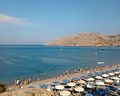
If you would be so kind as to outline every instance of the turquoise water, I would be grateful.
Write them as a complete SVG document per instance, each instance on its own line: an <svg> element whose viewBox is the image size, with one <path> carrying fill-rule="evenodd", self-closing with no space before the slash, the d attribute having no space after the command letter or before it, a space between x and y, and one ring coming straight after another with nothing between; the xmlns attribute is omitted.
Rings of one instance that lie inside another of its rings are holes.
<svg viewBox="0 0 120 96"><path fill-rule="evenodd" d="M104 65L116 64L120 63L120 47L65 47L51 46L25 45L27 46L23 45L0 45L0 80L5 82L8 83L9 83L15 80L15 79L28 78L37 79L38 77L41 79L47 78L63 74L63 73L69 66L72 71L74 70L79 66L84 68L87 67L98 66L97 61L103 61L105 62Z"/></svg>

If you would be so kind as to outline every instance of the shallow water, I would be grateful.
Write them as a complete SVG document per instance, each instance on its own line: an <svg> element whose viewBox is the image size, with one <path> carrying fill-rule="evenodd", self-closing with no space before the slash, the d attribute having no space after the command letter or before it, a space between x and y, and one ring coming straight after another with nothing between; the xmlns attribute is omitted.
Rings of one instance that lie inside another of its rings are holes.
<svg viewBox="0 0 120 96"><path fill-rule="evenodd" d="M59 75L66 71L69 66L72 71L74 70L79 66L84 68L86 67L99 66L97 63L97 61L104 61L104 65L117 64L119 63L120 65L120 47L67 47L61 46L63 47L53 46L48 46L30 45L0 45L0 80L2 81L6 81L4 82L9 83L12 81L16 79L24 78L28 78L37 79L38 77L41 79L47 78Z"/></svg>

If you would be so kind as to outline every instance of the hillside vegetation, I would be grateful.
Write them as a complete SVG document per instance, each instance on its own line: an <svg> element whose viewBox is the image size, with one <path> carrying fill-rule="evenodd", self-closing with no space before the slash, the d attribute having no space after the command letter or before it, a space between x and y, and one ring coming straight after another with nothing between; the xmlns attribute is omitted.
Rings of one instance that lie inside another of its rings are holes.
<svg viewBox="0 0 120 96"><path fill-rule="evenodd" d="M97 33L91 32L93 33L82 33L72 36L64 37L66 38L61 38L61 39L49 42L48 41L48 45L64 46L120 46L120 34L114 35L110 35Z"/></svg>
<svg viewBox="0 0 120 96"><path fill-rule="evenodd" d="M6 85L0 82L0 93L7 91L6 90Z"/></svg>

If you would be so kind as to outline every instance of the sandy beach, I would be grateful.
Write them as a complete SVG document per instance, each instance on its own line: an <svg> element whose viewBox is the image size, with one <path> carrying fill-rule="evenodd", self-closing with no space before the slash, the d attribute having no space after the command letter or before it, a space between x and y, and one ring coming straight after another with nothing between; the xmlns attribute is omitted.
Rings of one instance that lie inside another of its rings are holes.
<svg viewBox="0 0 120 96"><path fill-rule="evenodd" d="M120 68L120 64L113 64L109 66L105 66L96 68L96 70L93 70L92 68L85 70L81 71L83 72L74 73L67 75L62 75L58 77L55 77L43 80L38 81L34 81L30 84L32 85L33 84L49 84L53 82L53 81L57 81L61 82L65 79L71 80L71 79L75 77L80 78L80 76L86 76L91 73L95 74L93 73L98 72L104 72L104 71L116 69L117 67Z"/></svg>
<svg viewBox="0 0 120 96"><path fill-rule="evenodd" d="M19 90L23 90L26 91L24 90L31 92L35 90L35 89L38 90L35 88L34 88L31 90L32 89L27 87L30 85L35 85L46 84L50 84L54 81L58 81L61 82L65 79L71 80L74 76L75 77L80 78L80 76L86 76L91 73L95 74L93 73L98 72L103 72L109 70L113 70L117 68L120 68L120 64L113 64L109 66L96 67L94 71L93 68L88 69L84 69L81 71L74 73L66 75L61 75L58 77L50 78L43 80L36 81L32 81L29 85L23 86L24 87L19 89L14 85L9 86L7 87L11 89L11 92L10 90L4 93L0 94L0 96L14 96L14 95L9 95L7 94L12 94L16 93L17 94L16 92L22 92L20 93L24 92ZM45 91L46 93L45 89L44 91L43 90L39 88L39 89L43 91L43 93ZM46 96L50 96L48 95L43 95ZM15 96L18 96L16 94ZM42 96L41 94L40 96Z"/></svg>

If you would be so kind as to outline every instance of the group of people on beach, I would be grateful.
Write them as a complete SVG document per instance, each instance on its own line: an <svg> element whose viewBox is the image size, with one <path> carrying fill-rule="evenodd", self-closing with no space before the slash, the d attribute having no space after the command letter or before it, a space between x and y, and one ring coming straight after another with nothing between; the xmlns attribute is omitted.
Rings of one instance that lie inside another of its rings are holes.
<svg viewBox="0 0 120 96"><path fill-rule="evenodd" d="M72 72L70 67L68 68L67 69L63 74L64 75L57 76L56 79L58 80L63 76L68 76L68 78L70 74L80 73L86 71L88 75L90 73L92 72L90 71L98 72L96 71L102 70L102 67L98 67L96 66L91 68L85 67L87 68L81 68L78 66L79 67L75 70L73 71L75 72ZM31 81L30 77L29 79L24 79L20 80L20 79L15 80L15 86L19 87L17 88L22 88L23 86L28 85ZM105 66L108 67L112 67L110 66Z"/></svg>
<svg viewBox="0 0 120 96"><path fill-rule="evenodd" d="M76 70L75 69L73 73L70 69L69 67L63 74L63 76L70 76L68 75L77 73L86 72L88 74L92 72L95 73L96 72L100 72L98 71L102 70L103 66L96 66L92 67L88 68L90 67L82 68L78 66L78 67ZM106 68L104 67L109 68L113 66L108 65L110 66L107 65L103 67Z"/></svg>
<svg viewBox="0 0 120 96"><path fill-rule="evenodd" d="M28 85L31 81L30 77L29 79L18 80L20 79L15 80L15 86L17 86L19 88L23 88L23 86Z"/></svg>
<svg viewBox="0 0 120 96"><path fill-rule="evenodd" d="M96 66L95 68L91 68L85 67L87 68L81 68L78 66L79 67L75 70L74 71L73 73L79 73L85 71L88 73L89 73L90 70L96 69ZM68 75L72 73L69 67L65 72L64 75ZM87 71L88 71L89 72L87 72Z"/></svg>

